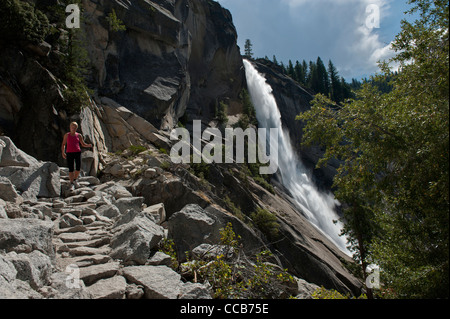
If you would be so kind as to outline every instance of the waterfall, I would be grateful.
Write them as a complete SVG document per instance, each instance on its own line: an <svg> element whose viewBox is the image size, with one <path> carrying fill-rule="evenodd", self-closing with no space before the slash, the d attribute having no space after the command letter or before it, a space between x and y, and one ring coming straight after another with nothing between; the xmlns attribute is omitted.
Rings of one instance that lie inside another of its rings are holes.
<svg viewBox="0 0 450 319"><path fill-rule="evenodd" d="M317 228L345 253L350 254L346 247L346 239L339 235L343 225L340 222L334 223L339 218L335 211L337 202L332 194L326 194L319 191L316 187L308 174L303 164L296 154L292 146L288 132L282 127L281 116L275 99L273 95L271 86L267 83L265 78L261 75L249 61L244 60L247 83L252 102L256 111L256 116L260 127L265 128L279 128L279 142L278 159L270 159L277 161L283 185L289 190L298 207L300 207L310 222Z"/></svg>

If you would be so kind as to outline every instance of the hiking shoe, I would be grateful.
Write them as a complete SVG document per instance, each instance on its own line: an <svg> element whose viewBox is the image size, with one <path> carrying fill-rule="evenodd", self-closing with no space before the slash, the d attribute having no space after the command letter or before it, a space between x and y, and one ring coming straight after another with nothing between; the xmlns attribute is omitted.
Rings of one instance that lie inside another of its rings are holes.
<svg viewBox="0 0 450 319"><path fill-rule="evenodd" d="M78 180L74 180L72 185L76 188L74 189L79 188L80 188L80 186L77 181Z"/></svg>
<svg viewBox="0 0 450 319"><path fill-rule="evenodd" d="M75 189L75 185L72 183L71 182L69 189L69 191L74 191Z"/></svg>

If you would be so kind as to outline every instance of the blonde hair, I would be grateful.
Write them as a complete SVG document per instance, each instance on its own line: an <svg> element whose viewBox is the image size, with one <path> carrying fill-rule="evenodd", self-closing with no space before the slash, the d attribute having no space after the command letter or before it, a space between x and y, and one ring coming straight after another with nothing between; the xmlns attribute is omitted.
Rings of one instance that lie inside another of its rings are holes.
<svg viewBox="0 0 450 319"><path fill-rule="evenodd" d="M71 127L73 125L78 128L78 126L77 122L71 122L70 125Z"/></svg>

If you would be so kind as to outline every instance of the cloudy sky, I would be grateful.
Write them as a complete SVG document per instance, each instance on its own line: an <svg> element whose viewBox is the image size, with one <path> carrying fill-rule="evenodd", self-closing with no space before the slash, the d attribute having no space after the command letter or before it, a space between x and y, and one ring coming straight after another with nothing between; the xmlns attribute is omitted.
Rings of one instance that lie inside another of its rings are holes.
<svg viewBox="0 0 450 319"><path fill-rule="evenodd" d="M271 60L274 54L278 60L287 63L290 59L294 62L298 60L315 61L319 55L327 66L329 58L334 63L341 75L349 81L353 78L360 79L378 72L377 61L388 59L393 53L389 48L390 43L400 31L400 20L409 17L403 13L410 8L406 0L218 0L221 5L231 11L238 34L238 42L243 53L245 40L250 39L253 45L253 52L255 57L261 57L268 56Z"/></svg>

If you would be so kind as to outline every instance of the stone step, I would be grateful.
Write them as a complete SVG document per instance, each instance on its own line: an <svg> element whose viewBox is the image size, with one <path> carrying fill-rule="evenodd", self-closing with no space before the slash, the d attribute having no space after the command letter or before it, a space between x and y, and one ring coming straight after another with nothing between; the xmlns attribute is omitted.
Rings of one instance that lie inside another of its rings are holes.
<svg viewBox="0 0 450 319"><path fill-rule="evenodd" d="M128 294L130 295L127 289L128 285L126 279L122 276L118 275L113 277L105 279L101 279L92 285L87 288L91 294L93 299L126 299ZM144 293L141 288L141 293L139 297L141 297Z"/></svg>
<svg viewBox="0 0 450 319"><path fill-rule="evenodd" d="M82 246L84 247L78 247L69 249L68 252L71 256L78 256L99 255L107 255L111 252L111 248L108 246L104 246L97 248L92 247L88 247Z"/></svg>
<svg viewBox="0 0 450 319"><path fill-rule="evenodd" d="M57 237L63 241L65 243L82 242L86 242L92 240L92 237L88 234L80 232L75 232L77 233L63 233L58 235Z"/></svg>
<svg viewBox="0 0 450 319"><path fill-rule="evenodd" d="M89 247L97 248L101 247L110 243L110 238L108 237L102 237L100 238L87 241L76 242L66 243L66 245L70 250L70 248Z"/></svg>
<svg viewBox="0 0 450 319"><path fill-rule="evenodd" d="M69 265L75 265L81 268L82 267L86 267L94 265L103 264L107 263L111 261L111 257L110 257L106 255L91 255L89 256L83 256L73 257L63 258L59 258L57 264L58 265L60 269L64 270Z"/></svg>
<svg viewBox="0 0 450 319"><path fill-rule="evenodd" d="M120 267L120 262L108 262L110 263L89 266L80 268L80 279L83 280L86 286L90 286L100 279L104 279L112 277L119 271Z"/></svg>

